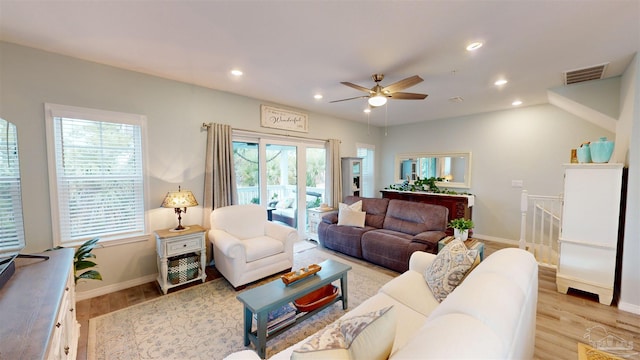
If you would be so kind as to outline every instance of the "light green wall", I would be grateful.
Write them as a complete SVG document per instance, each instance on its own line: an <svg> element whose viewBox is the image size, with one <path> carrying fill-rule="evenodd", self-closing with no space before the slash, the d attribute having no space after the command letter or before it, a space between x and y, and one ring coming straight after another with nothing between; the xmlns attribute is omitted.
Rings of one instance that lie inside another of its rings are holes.
<svg viewBox="0 0 640 360"><path fill-rule="evenodd" d="M521 188L511 187L512 180L523 180L525 189L531 194L544 195L559 195L562 191L563 172L561 164L570 162L570 148L575 148L585 141L594 141L603 135L613 139L613 134L552 105L540 105L511 110L438 120L390 128L387 137L383 137L382 188L393 182L395 154L405 152L451 152L472 151L472 186L469 192L476 195L473 213L476 235L495 240L517 240L519 236Z"/></svg>
<svg viewBox="0 0 640 360"><path fill-rule="evenodd" d="M603 79L590 81L550 89L553 91L578 103L583 104L594 110L595 110L614 119L618 118L620 110L620 106L619 102L621 83L621 76Z"/></svg>
<svg viewBox="0 0 640 360"><path fill-rule="evenodd" d="M52 235L44 118L44 103L51 103L146 115L148 119L147 131L149 184L148 195L149 231L175 226L176 217L172 210L158 208L166 192L178 187L192 190L202 205L206 132L201 129L201 124L212 122L229 124L235 128L257 131L266 130L260 127L260 106L263 101L120 69L7 43L0 42L0 117L15 123L18 130L23 194L26 246L25 253L38 252L53 246ZM155 244L151 237L149 241L97 249L95 252L104 281L80 284L78 288L80 292L114 285L152 275L156 272ZM343 156L355 156L357 142L379 145L381 129L309 112L309 133L286 132L269 129L265 132L322 139L336 138L341 140L341 152ZM183 223L202 223L202 208L191 208L183 217Z"/></svg>

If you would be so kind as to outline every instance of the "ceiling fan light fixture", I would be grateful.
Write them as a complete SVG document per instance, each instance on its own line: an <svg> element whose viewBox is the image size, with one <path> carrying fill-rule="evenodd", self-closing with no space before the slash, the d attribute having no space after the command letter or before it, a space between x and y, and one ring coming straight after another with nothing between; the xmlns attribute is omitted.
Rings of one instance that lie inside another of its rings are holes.
<svg viewBox="0 0 640 360"><path fill-rule="evenodd" d="M374 107L378 107L386 104L387 100L387 97L383 95L379 94L369 98L368 101L369 105L373 106Z"/></svg>

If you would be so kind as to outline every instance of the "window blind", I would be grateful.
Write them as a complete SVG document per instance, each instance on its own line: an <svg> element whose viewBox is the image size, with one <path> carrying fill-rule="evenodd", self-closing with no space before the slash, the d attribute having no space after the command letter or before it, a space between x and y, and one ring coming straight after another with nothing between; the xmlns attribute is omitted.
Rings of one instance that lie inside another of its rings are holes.
<svg viewBox="0 0 640 360"><path fill-rule="evenodd" d="M25 246L24 235L19 162L18 155L18 147L17 132L14 125L4 120L0 119L0 253L17 253Z"/></svg>
<svg viewBox="0 0 640 360"><path fill-rule="evenodd" d="M375 149L373 145L363 144L357 144L357 156L363 158L362 179L362 192L363 196L368 197L374 197L374 177L373 179L374 169Z"/></svg>

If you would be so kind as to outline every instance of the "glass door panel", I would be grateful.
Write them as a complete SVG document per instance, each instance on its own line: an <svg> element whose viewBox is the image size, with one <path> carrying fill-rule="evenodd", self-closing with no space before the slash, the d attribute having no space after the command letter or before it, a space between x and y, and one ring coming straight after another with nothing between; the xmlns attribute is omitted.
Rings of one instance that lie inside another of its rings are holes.
<svg viewBox="0 0 640 360"><path fill-rule="evenodd" d="M326 180L326 148L306 147L306 157L305 161L306 167L306 209L314 208L318 208L322 203L326 203L326 190L325 186ZM307 215L307 220L305 226L306 233L309 234L309 219Z"/></svg>
<svg viewBox="0 0 640 360"><path fill-rule="evenodd" d="M297 188L298 184L297 179L297 147L292 145L285 145L281 144L267 143L265 152L266 164L266 190L269 201L268 206L275 209L272 212L272 220L282 223L291 227L297 228L297 211L298 205Z"/></svg>
<svg viewBox="0 0 640 360"><path fill-rule="evenodd" d="M260 203L260 182L259 159L259 148L257 143L233 141L234 163L238 196L238 204Z"/></svg>

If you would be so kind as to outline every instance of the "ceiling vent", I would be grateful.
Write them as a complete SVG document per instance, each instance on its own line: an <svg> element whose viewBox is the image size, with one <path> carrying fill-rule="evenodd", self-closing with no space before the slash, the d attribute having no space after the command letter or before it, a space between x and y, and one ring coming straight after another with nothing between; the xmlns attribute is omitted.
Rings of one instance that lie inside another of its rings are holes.
<svg viewBox="0 0 640 360"><path fill-rule="evenodd" d="M586 68L578 69L567 71L563 73L564 77L564 81L565 85L573 84L582 82L586 81L602 79L604 77L604 73L609 63L602 64Z"/></svg>

